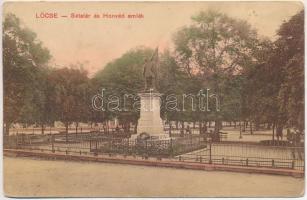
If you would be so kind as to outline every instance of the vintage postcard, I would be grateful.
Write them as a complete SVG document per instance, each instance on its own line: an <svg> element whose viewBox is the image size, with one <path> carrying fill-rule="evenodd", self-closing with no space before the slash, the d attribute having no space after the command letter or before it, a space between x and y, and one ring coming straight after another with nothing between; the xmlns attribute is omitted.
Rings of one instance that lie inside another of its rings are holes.
<svg viewBox="0 0 307 200"><path fill-rule="evenodd" d="M6 1L3 5L2 28L3 116L3 176L4 196L9 197L238 197L301 197L305 195L304 103L304 4L299 1L243 1L149 2L30 2Z"/></svg>

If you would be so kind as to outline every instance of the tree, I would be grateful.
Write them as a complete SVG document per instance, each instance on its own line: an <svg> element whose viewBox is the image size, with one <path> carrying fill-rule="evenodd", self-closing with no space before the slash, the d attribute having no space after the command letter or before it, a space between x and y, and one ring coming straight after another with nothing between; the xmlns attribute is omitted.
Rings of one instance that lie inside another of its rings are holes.
<svg viewBox="0 0 307 200"><path fill-rule="evenodd" d="M276 128L276 134L280 136L285 125L289 127L297 127L301 132L304 128L304 82L304 18L303 11L294 16L287 22L283 23L277 33L279 37L274 43L267 42L264 49L257 53L261 58L259 64L253 66L244 71L246 78L244 86L245 95L244 102L244 116L257 121L266 122L273 125L273 141L275 138L274 131Z"/></svg>
<svg viewBox="0 0 307 200"><path fill-rule="evenodd" d="M52 91L53 95L53 99L54 111L52 111L56 113L56 118L65 124L66 131L66 138L67 140L68 128L72 122L76 122L76 129L79 122L87 120L88 110L88 104L91 104L87 100L87 87L88 81L87 72L82 69L77 69L70 66L73 68L68 68L54 69L50 74L48 79L53 86Z"/></svg>
<svg viewBox="0 0 307 200"><path fill-rule="evenodd" d="M41 129L41 133L44 134L45 128L45 124L47 123L51 125L55 118L55 114L52 109L52 95L50 88L51 86L49 81L48 83L48 75L52 69L49 68L41 68L37 73L32 86L36 89L31 90L28 94L24 99L25 104L22 108L20 112L20 116L18 122L29 124L33 124L40 125Z"/></svg>
<svg viewBox="0 0 307 200"><path fill-rule="evenodd" d="M279 37L275 43L277 47L276 52L281 58L281 70L283 74L283 80L281 84L279 93L278 98L280 105L280 111L284 113L285 115L288 126L298 128L301 133L304 129L304 11L302 10L297 14L292 17L289 21L283 23L277 33Z"/></svg>
<svg viewBox="0 0 307 200"><path fill-rule="evenodd" d="M192 77L199 78L202 82L202 86L211 88L211 91L217 95L221 105L227 105L227 99L225 91L228 81L238 74L242 73L243 69L248 67L257 63L257 57L254 56L254 51L261 47L256 31L252 29L248 23L242 20L234 19L220 13L212 11L201 12L192 18L193 23L190 27L185 27L178 31L174 38L176 58L179 65ZM213 112L215 120L215 132L218 132L221 127L221 123L222 117L226 115L225 111L234 112L224 108L221 112ZM237 99L241 99L238 95Z"/></svg>
<svg viewBox="0 0 307 200"><path fill-rule="evenodd" d="M133 109L133 105L136 99L135 98L140 91L144 90L144 80L142 74L143 70L143 66L145 59L151 56L154 50L142 47L138 47L129 51L120 57L109 63L100 71L96 74L92 81L95 82L96 91L100 94L102 89L104 89L104 97L107 98L113 95L120 98L120 104L118 109L110 110L107 109L103 112L105 116L109 118L114 117L118 117L123 125L127 127L130 122L136 123L139 116L139 113L137 109ZM131 95L130 97L124 96L126 95ZM107 105L104 105L106 109Z"/></svg>
<svg viewBox="0 0 307 200"><path fill-rule="evenodd" d="M47 63L51 56L50 55L48 49L44 48L41 42L37 38L35 33L26 28L22 28L20 20L14 14L6 14L3 25L3 58L4 90L4 112L5 134L9 135L9 128L11 124L18 121L22 113L22 110L33 111L27 115L23 115L23 117L31 117L35 112L35 104L31 104L34 98L33 93L36 89L36 80L41 74L41 70ZM32 121L30 118L28 121Z"/></svg>
<svg viewBox="0 0 307 200"><path fill-rule="evenodd" d="M242 72L242 78L243 78L241 83L242 87L241 94L242 99L241 106L241 119L245 121L251 121L251 127L254 121L255 125L257 131L261 122L273 122L273 113L276 112L276 105L272 97L278 90L277 86L279 81L278 76L271 76L279 72L277 68L271 68L271 60L270 60L274 46L272 42L268 40L262 40L258 48L254 50L253 54L257 59L256 63L245 68ZM243 126L243 131L245 131L245 126ZM253 133L253 129L251 128L251 134Z"/></svg>

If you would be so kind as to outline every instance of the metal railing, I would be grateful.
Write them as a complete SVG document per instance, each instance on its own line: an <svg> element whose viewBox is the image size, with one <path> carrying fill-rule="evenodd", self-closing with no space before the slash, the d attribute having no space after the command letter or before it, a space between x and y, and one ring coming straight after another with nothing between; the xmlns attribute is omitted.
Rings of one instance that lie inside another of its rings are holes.
<svg viewBox="0 0 307 200"><path fill-rule="evenodd" d="M205 149L203 149L178 156L181 161L192 162L201 162L215 164L232 165L254 167L284 168L291 169L295 169L299 170L304 171L304 147L293 147L285 146L281 147L277 146L270 146L256 145L237 143L230 144L216 143L209 143Z"/></svg>
<svg viewBox="0 0 307 200"><path fill-rule="evenodd" d="M20 149L35 150L53 152L63 152L67 154L73 153L91 155L99 155L103 154L110 155L127 155L147 157L156 157L183 162L194 162L240 166L251 167L264 167L275 168L294 169L304 171L304 147L284 146L268 146L259 144L227 143L217 143L207 142L207 138L202 135L187 135L184 137L176 137L169 140L158 140L154 141L146 140L131 140L129 135L102 134L98 132L96 133L71 134L29 135L16 135L4 137L4 149Z"/></svg>

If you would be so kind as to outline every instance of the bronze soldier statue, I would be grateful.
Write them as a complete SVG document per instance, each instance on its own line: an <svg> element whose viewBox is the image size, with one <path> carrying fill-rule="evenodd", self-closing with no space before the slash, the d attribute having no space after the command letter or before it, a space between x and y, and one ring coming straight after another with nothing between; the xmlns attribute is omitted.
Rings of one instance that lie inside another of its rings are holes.
<svg viewBox="0 0 307 200"><path fill-rule="evenodd" d="M155 51L149 60L147 59L145 59L143 74L145 81L145 91L151 91L149 90L156 91L157 91L156 82L157 84L157 76L158 58L158 49L157 47Z"/></svg>

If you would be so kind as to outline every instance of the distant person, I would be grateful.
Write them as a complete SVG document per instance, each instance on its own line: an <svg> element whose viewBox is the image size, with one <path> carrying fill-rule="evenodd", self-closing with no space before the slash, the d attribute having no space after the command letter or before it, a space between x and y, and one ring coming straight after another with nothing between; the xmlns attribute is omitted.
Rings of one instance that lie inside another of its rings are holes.
<svg viewBox="0 0 307 200"><path fill-rule="evenodd" d="M214 136L213 130L210 130L209 133L209 139L210 137L212 141Z"/></svg>
<svg viewBox="0 0 307 200"><path fill-rule="evenodd" d="M107 128L105 124L103 124L103 133L106 134L107 132Z"/></svg>
<svg viewBox="0 0 307 200"><path fill-rule="evenodd" d="M299 130L295 130L294 138L294 142L296 146L297 145L300 143L301 137L301 132L300 134Z"/></svg>
<svg viewBox="0 0 307 200"><path fill-rule="evenodd" d="M186 130L186 134L191 134L191 130L189 125L187 125Z"/></svg>
<svg viewBox="0 0 307 200"><path fill-rule="evenodd" d="M291 143L292 139L292 134L289 128L287 130L287 135L286 136L288 141Z"/></svg>
<svg viewBox="0 0 307 200"><path fill-rule="evenodd" d="M282 127L278 126L277 126L276 131L277 138L278 142L281 138L282 141L283 136L283 132L282 134L283 130Z"/></svg>
<svg viewBox="0 0 307 200"><path fill-rule="evenodd" d="M183 137L184 135L184 130L182 129L180 129L180 137Z"/></svg>
<svg viewBox="0 0 307 200"><path fill-rule="evenodd" d="M115 132L118 133L119 131L119 129L118 124L115 129Z"/></svg>

